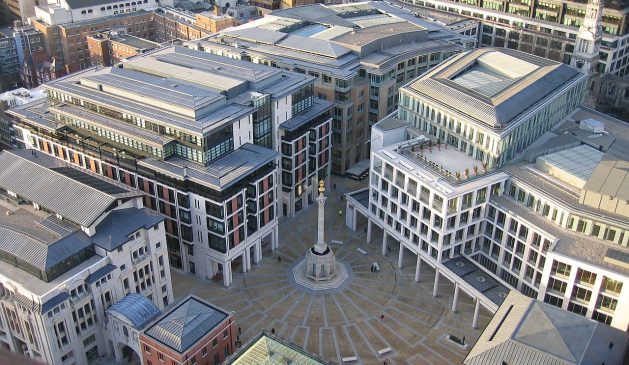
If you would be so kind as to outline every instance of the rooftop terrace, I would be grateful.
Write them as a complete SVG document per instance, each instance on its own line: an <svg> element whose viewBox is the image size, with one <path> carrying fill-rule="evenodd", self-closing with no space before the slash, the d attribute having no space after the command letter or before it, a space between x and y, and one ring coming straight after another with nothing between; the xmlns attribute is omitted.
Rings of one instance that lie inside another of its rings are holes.
<svg viewBox="0 0 629 365"><path fill-rule="evenodd" d="M397 152L431 171L440 175L451 183L459 183L483 175L488 172L483 166L481 162L454 148L446 144L434 142L435 141L422 135L419 139L409 141L399 145Z"/></svg>

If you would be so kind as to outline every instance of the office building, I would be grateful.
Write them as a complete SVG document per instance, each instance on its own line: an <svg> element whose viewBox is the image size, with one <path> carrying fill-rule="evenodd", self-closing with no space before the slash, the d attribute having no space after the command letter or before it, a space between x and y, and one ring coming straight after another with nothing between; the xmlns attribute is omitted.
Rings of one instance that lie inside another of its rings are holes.
<svg viewBox="0 0 629 365"><path fill-rule="evenodd" d="M12 24L15 20L20 20L26 22L28 18L34 16L35 10L36 1L32 0L2 0L0 3L0 24L5 24L3 25Z"/></svg>
<svg viewBox="0 0 629 365"><path fill-rule="evenodd" d="M374 226L384 230L383 255L392 242L399 241L399 265L406 251L417 256L416 281L420 278L421 264L425 263L436 269L433 295L437 296L440 277L455 282L452 309L456 311L460 290L475 298L476 308L472 323L475 328L481 304L494 313L510 290L516 290L528 296L626 331L629 327L629 293L623 286L628 280L629 207L627 197L629 178L623 168L629 159L627 145L629 129L624 122L579 106L588 77L560 63L512 50L485 48L458 55L401 89L401 99L397 115L386 118L374 126L371 165L370 187L348 195L347 224L356 230L359 214L367 217L368 241Z"/></svg>
<svg viewBox="0 0 629 365"><path fill-rule="evenodd" d="M163 217L142 207L142 193L83 170L49 155L31 150L17 150L0 152L0 302L3 309L0 313L0 344L5 348L42 362L58 365L71 363L86 364L97 357L111 354L127 345L120 342L108 328L108 310L116 303L130 296L138 296L158 310L170 304L173 299Z"/></svg>
<svg viewBox="0 0 629 365"><path fill-rule="evenodd" d="M332 171L337 174L343 174L359 161L368 159L371 125L396 109L398 97L398 88L461 50L475 47L475 37L464 35L469 29L452 30L447 29L435 22L419 18L405 11L381 2L363 2L351 4L328 6L317 4L276 11L258 20L220 32L207 38L188 42L188 47L211 53L268 65L316 77L314 94L317 98L334 103L332 145Z"/></svg>
<svg viewBox="0 0 629 365"><path fill-rule="evenodd" d="M598 322L564 311L545 303L527 297L511 291L503 303L470 351L463 364L470 365L500 364L505 363L578 365L583 364L622 364L628 353L629 335L625 332Z"/></svg>
<svg viewBox="0 0 629 365"><path fill-rule="evenodd" d="M0 89L4 90L8 90L23 86L30 88L35 88L38 84L33 85L31 78L26 75L31 75L31 68L39 67L41 68L48 59L44 47L44 39L43 34L32 27L28 25L24 25L19 21L15 21L12 27L8 27L0 30L0 63L0 72L2 76L0 79ZM24 72L27 67L29 69Z"/></svg>
<svg viewBox="0 0 629 365"><path fill-rule="evenodd" d="M152 42L135 36L109 31L90 34L87 39L88 47L92 65L111 66L122 61L124 59L132 57L146 52L159 47L158 43Z"/></svg>
<svg viewBox="0 0 629 365"><path fill-rule="evenodd" d="M576 2L563 0L548 2L524 0L520 1L495 1L491 0L481 1L474 0L466 1L436 0L404 0L410 4L480 20L482 24L479 40L481 46L490 47L504 47L523 51L564 63L570 64L575 51L579 29L584 23L587 13L588 2L598 6L601 2L597 0ZM603 33L600 49L600 58L594 66L595 70L602 73L611 73L621 76L627 75L627 66L629 35L627 19L627 1L606 1L601 16Z"/></svg>
<svg viewBox="0 0 629 365"><path fill-rule="evenodd" d="M146 327L139 336L140 347L143 365L157 364L164 362L174 365L183 365L188 364L207 365L220 364L236 350L237 327L234 320L233 312L227 312L195 296L189 296L182 300Z"/></svg>
<svg viewBox="0 0 629 365"><path fill-rule="evenodd" d="M193 16L186 15L180 10L172 8L158 8L154 0L128 2L102 1L98 2L64 1L59 4L53 3L38 6L36 16L30 19L30 24L44 35L44 46L49 57L61 63L66 73L72 73L93 66L88 38L92 34L102 32L113 32L141 38L148 41L160 43L194 39L210 35L209 31L195 24Z"/></svg>
<svg viewBox="0 0 629 365"><path fill-rule="evenodd" d="M16 138L19 142L146 193L145 206L164 214L171 267L193 273L205 278L220 280L227 286L232 283L232 267L240 266L245 273L262 259L263 244L273 250L278 246L278 216L285 212L290 215L304 208L312 201L318 181L329 176L331 103L313 98L314 78L279 69L174 46L157 50L131 59L114 68L89 69L46 84L48 99L9 111L16 119Z"/></svg>
<svg viewBox="0 0 629 365"><path fill-rule="evenodd" d="M499 166L513 158L579 105L585 92L585 76L558 62L508 49L478 49L455 57L421 76L400 91L399 117L418 129L426 132L441 142L452 146L489 167Z"/></svg>
<svg viewBox="0 0 629 365"><path fill-rule="evenodd" d="M40 89L29 90L22 88L17 89L0 94L0 145L5 148L18 148L15 137L15 133L13 129L13 118L5 113L10 108L32 102L46 97L46 94Z"/></svg>

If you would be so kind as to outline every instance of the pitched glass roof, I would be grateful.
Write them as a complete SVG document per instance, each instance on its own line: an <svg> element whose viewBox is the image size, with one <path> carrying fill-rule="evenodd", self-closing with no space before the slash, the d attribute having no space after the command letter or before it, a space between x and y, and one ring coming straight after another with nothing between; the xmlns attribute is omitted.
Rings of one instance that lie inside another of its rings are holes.
<svg viewBox="0 0 629 365"><path fill-rule="evenodd" d="M262 332L249 343L245 345L234 355L226 361L226 365L284 365L288 364L311 365L327 365L329 363L305 351L298 346Z"/></svg>

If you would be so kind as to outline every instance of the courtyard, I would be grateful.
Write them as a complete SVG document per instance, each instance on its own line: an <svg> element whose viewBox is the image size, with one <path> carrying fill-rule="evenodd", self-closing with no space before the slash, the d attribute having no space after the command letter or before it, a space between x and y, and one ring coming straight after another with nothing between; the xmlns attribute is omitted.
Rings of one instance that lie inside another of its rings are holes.
<svg viewBox="0 0 629 365"><path fill-rule="evenodd" d="M294 263L303 257L307 249L315 243L317 234L317 211L316 204L303 211L295 218L281 219L279 229L279 250L270 253L270 243L264 246L263 261L246 274L242 274L240 268L234 268L233 285L227 289L220 284L172 270L172 280L176 299L195 294L226 310L234 311L238 325L242 331L240 339L243 343L263 329L275 331L276 335L303 347L307 351L334 363L341 364L343 358L356 357L354 364L430 364L460 364L469 350L491 318L491 313L481 309L478 329L471 328L474 306L471 296L460 295L457 314L450 311L454 285L443 278L439 282L438 297L433 297L434 270L423 264L419 282L414 282L416 257L406 251L402 268L398 268L398 243L390 239L391 251L386 257L381 255L382 231L374 228L371 244L366 243L366 221L359 221L356 233L346 227L344 214L345 202L340 195L365 187L366 179L362 182L333 177L331 186L326 186L326 241L336 253L337 260L349 265L353 273L351 280L343 287L323 293L315 293L297 285L288 278L287 272ZM467 350L445 338L449 334L466 338ZM372 263L378 263L381 271L371 272ZM391 349L381 356L379 350ZM360 253L357 248L362 249L366 254Z"/></svg>

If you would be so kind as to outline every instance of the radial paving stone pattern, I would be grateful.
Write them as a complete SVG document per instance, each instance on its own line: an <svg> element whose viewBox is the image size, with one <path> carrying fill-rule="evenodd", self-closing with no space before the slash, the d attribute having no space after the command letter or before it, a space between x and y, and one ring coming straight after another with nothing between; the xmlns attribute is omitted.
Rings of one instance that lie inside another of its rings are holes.
<svg viewBox="0 0 629 365"><path fill-rule="evenodd" d="M234 269L234 283L230 288L173 271L173 287L178 298L194 293L225 309L235 311L237 323L242 329L241 341L245 342L262 329L275 329L276 334L334 363L342 364L342 357L358 357L356 364L382 364L385 360L390 364L460 364L468 352L444 339L447 334L464 336L471 347L491 318L489 311L481 310L479 321L480 330L473 330L471 326L474 308L472 298L460 295L457 313L451 312L453 284L442 277L439 282L439 294L437 298L432 297L435 270L422 263L420 283L414 282L416 256L405 250L402 270L397 268L398 244L390 239L392 252L386 258L380 255L382 231L374 227L371 245L366 243L365 219L360 219L356 233L344 226L345 216L339 217L338 211L345 208L345 201L340 202L340 194L361 188L365 185L351 180L333 178L331 182L337 184L338 190L329 189L326 207L326 240L335 251L337 259L352 266L353 280L339 290L320 294L300 287L287 277L287 270L297 261L303 258L307 249L316 241L316 205L312 206L295 218L280 221L280 237L279 250L273 253L269 252L269 244L265 245L262 264L254 265L249 273L241 274L240 267ZM373 273L369 270L373 262L378 262L381 272ZM388 347L393 350L382 357L377 351ZM355 250L359 247L368 252L365 256ZM342 241L341 245L331 243L332 239Z"/></svg>

